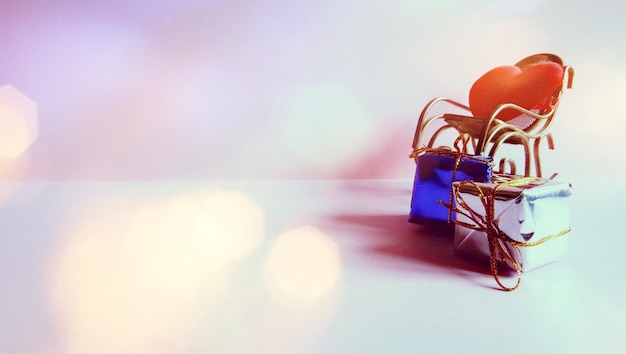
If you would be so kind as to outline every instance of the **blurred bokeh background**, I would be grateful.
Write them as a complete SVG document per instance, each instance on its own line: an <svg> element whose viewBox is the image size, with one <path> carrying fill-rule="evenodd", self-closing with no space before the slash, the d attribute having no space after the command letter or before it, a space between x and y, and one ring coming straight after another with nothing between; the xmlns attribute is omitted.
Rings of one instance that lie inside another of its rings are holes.
<svg viewBox="0 0 626 354"><path fill-rule="evenodd" d="M615 175L625 173L622 152L625 109L621 95L626 84L626 48L621 43L626 27L623 21L626 3L618 0L531 0L522 2L502 0L377 1L181 0L176 1L1 0L0 9L0 85L10 85L34 101L38 109L38 128L28 149L0 165L1 179L96 180L351 178L411 178L414 167L408 155L419 112L429 99L442 95L466 102L470 84L486 71L498 65L512 64L528 55L541 52L555 53L576 70L574 88L565 95L553 130L557 150L544 153L544 167L572 176L593 175L603 170Z"/></svg>
<svg viewBox="0 0 626 354"><path fill-rule="evenodd" d="M0 0L0 278L4 295L0 305L0 351L15 353L163 353L204 352L253 353L334 352L340 341L374 351L377 344L442 352L442 343L458 352L473 344L487 350L517 324L503 317L488 339L465 330L485 315L473 296L457 296L456 281L430 281L447 277L455 266L438 259L440 242L413 243L414 230L405 228L411 182L400 193L368 187L360 181L319 181L315 183L284 183L286 179L412 179L415 166L408 156L420 110L431 98L443 95L466 103L471 84L487 70L541 52L555 53L576 70L573 90L566 91L553 127L556 151L543 150L544 174L557 171L569 181L599 175L624 176L625 108L622 95L626 86L625 2L616 0L385 0L133 0ZM527 327L558 349L603 343L622 326L620 291L605 291L623 285L610 279L619 248L602 241L592 253L580 239L568 272L577 276L544 280L559 291L529 291L519 304L539 304L525 320L543 324L547 310L553 314L546 323L556 336L544 336L543 327ZM620 184L613 184L600 193L584 188L572 218L588 229L610 235L618 223ZM404 249L423 248L418 261ZM445 307L445 314L466 313L452 321L439 310ZM318 338L331 321L335 327Z"/></svg>

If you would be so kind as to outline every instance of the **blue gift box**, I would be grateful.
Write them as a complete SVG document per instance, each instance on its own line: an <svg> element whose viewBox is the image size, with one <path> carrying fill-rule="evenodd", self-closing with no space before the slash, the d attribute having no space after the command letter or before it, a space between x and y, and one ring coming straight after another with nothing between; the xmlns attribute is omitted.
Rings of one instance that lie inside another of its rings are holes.
<svg viewBox="0 0 626 354"><path fill-rule="evenodd" d="M440 200L451 204L452 183L456 181L471 180L478 182L490 182L492 173L492 158L487 156L474 156L465 154L455 153L449 150L432 150L418 156L414 182L409 221L413 223L422 224L434 222L454 222L454 213L450 209L438 202Z"/></svg>

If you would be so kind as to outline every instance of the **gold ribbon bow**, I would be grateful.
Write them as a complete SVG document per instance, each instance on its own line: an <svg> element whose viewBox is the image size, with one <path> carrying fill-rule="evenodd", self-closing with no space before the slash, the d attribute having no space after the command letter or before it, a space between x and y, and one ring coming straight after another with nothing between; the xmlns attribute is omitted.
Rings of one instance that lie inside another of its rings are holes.
<svg viewBox="0 0 626 354"><path fill-rule="evenodd" d="M468 223L455 220L456 224L476 231L485 233L488 239L490 255L490 266L493 277L499 286L506 291L513 291L519 287L521 280L521 268L514 256L509 252L508 243L519 255L519 247L531 247L539 245L558 237L564 236L570 232L572 228L568 228L556 234L550 235L533 242L521 242L514 240L500 230L498 221L495 217L495 201L498 190L502 187L507 186L523 186L540 180L540 178L534 177L527 177L512 180L498 184L486 192L481 189L474 181L468 180L461 182L454 187L454 191L456 206L439 201L440 203L459 214L463 215L474 223ZM517 283L512 287L507 287L500 280L498 274L498 258L511 264L517 272ZM460 190L466 185L469 185L478 192L478 196L483 206L485 211L484 215L472 209L466 202L461 195Z"/></svg>

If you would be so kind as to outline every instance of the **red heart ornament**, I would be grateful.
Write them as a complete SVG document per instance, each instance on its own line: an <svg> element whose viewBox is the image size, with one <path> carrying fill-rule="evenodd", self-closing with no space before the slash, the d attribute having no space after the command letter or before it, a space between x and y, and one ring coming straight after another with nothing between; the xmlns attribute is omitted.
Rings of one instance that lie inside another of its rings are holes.
<svg viewBox="0 0 626 354"><path fill-rule="evenodd" d="M561 85L565 71L561 65L551 62L542 62L522 70L516 66L500 66L489 71L479 78L470 89L469 98L469 104L472 114L477 117L489 117L501 104L513 103L529 110L534 108L543 102ZM519 116L519 112L512 109L505 109L497 117L502 120L506 121Z"/></svg>

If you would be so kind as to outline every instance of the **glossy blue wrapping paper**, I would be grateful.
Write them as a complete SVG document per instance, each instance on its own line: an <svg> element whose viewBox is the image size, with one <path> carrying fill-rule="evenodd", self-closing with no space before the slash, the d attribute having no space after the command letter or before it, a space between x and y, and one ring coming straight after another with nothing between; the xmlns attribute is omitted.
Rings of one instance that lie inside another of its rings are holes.
<svg viewBox="0 0 626 354"><path fill-rule="evenodd" d="M409 222L420 224L435 222L454 222L454 214L445 206L440 204L438 200L450 202L452 183L456 181L471 180L478 182L490 182L492 173L492 157L462 155L455 170L457 156L451 153L442 153L435 151L429 151L418 157L414 182L409 218Z"/></svg>

